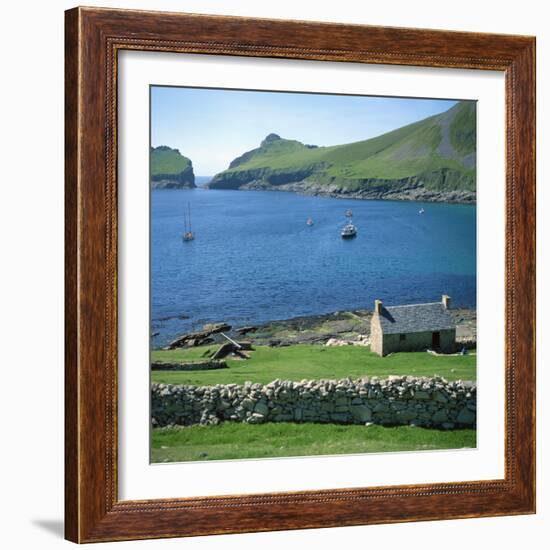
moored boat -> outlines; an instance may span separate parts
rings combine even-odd
[[[341,238],[346,239],[351,239],[357,236],[357,229],[353,222],[352,218],[353,214],[351,209],[345,210],[345,215],[347,219],[346,223],[341,230],[340,234]]]
[[[343,239],[350,239],[356,237],[357,233],[357,229],[355,225],[349,221],[342,229],[340,234]]]
[[[188,204],[187,214],[184,210],[184,232],[182,235],[182,242],[186,242],[194,240],[195,236],[191,226],[191,219],[190,202]]]

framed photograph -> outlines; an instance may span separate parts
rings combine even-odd
[[[532,37],[75,7],[66,14],[66,537],[76,543],[535,513],[535,41]]]

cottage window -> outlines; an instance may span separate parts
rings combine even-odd
[[[399,336],[399,340],[401,341],[405,341],[406,339],[406,334],[400,334]]]

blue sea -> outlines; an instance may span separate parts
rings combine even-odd
[[[224,321],[236,327],[279,319],[356,309],[372,309],[374,299],[382,299],[386,305],[438,301],[443,293],[450,294],[455,306],[476,307],[476,206],[396,201],[351,200],[304,196],[286,192],[199,190],[154,190],[151,197],[151,318],[154,347],[162,346],[177,335],[199,328],[205,323]],[[354,240],[342,240],[339,233],[346,220],[344,212],[351,208],[358,233]],[[183,214],[190,202],[195,241],[182,242]],[[314,226],[306,226],[308,216],[314,220]]]

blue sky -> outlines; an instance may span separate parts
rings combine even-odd
[[[232,159],[249,150],[257,147],[267,134],[276,133],[282,137],[320,146],[333,145],[364,140],[449,109],[457,101],[445,100],[397,98],[252,91],[225,90],[152,86],[151,91],[151,146],[167,145],[178,149],[193,162],[195,175],[211,176],[227,168]]]

